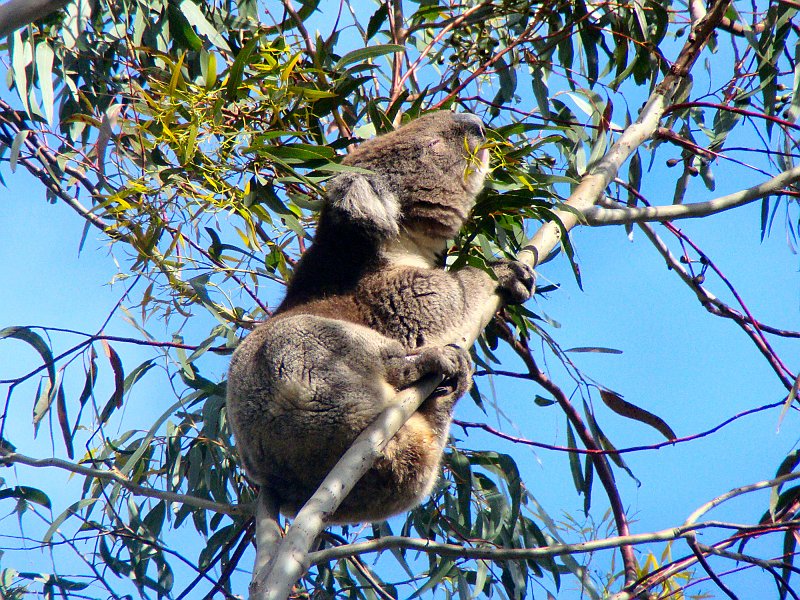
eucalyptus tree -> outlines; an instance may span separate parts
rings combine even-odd
[[[517,255],[546,275],[549,260],[567,263],[579,285],[582,276],[570,231],[575,227],[618,226],[644,248],[652,246],[700,307],[738,328],[759,352],[783,395],[760,398],[748,413],[772,410],[786,426],[794,421],[798,374],[776,348],[797,342],[800,333],[760,321],[712,257],[673,222],[683,219],[715,219],[720,212],[756,202],[761,205],[761,235],[780,229],[797,245],[799,72],[797,2],[558,1],[370,2],[215,0],[76,1],[43,3],[56,11],[27,24],[0,14],[9,89],[0,100],[0,150],[5,178],[31,174],[50,202],[66,205],[85,226],[79,248],[108,244],[118,264],[119,301],[103,318],[87,317],[85,331],[9,323],[0,333],[3,344],[23,344],[38,353],[40,366],[28,372],[0,371],[6,394],[0,421],[0,462],[14,468],[0,478],[0,505],[18,514],[18,534],[1,534],[0,594],[11,599],[34,593],[72,597],[243,597],[254,571],[253,597],[531,597],[575,592],[590,597],[684,597],[703,589],[736,598],[725,574],[746,565],[774,583],[775,597],[791,597],[800,495],[795,451],[757,481],[716,498],[696,497],[697,511],[661,531],[642,531],[633,526],[619,479],[635,477],[624,456],[715,434],[721,449],[740,442],[719,429],[678,438],[669,425],[670,415],[649,413],[583,373],[576,355],[565,351],[545,307],[559,298],[559,286],[539,283],[537,303],[504,309],[472,348],[478,368],[470,402],[486,414],[485,422],[458,421],[439,485],[429,500],[403,517],[361,528],[331,528],[319,534],[319,510],[286,534],[254,522],[255,490],[241,470],[224,410],[225,365],[237,342],[276,306],[297,259],[309,242],[326,181],[340,171],[339,157],[356,143],[430,110],[464,110],[479,114],[488,125],[493,172],[469,224],[447,253],[449,269]],[[549,516],[521,474],[531,446],[569,454],[564,478],[572,481],[595,528]],[[744,514],[733,524],[705,516],[724,502],[763,488],[772,492],[760,515]],[[566,423],[560,448],[525,438],[528,416],[560,410]],[[634,449],[604,432],[610,411],[627,418],[652,441]],[[155,388],[160,396],[145,428],[130,428],[131,407]],[[504,407],[505,379],[529,402],[524,414],[513,414]],[[52,454],[34,455],[30,438],[41,428],[52,438]],[[48,548],[34,572],[18,567],[33,544]],[[134,329],[130,336],[108,334],[109,322],[124,315]],[[149,348],[150,358],[130,365],[125,355],[132,344]],[[714,197],[716,180],[741,181],[738,191]],[[33,411],[29,428],[11,421],[21,405]],[[263,548],[252,570],[256,536]]]

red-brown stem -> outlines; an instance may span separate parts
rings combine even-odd
[[[783,406],[785,402],[785,398],[779,401],[744,411],[730,417],[711,428],[698,433],[670,440],[666,440],[655,444],[626,447],[612,450],[596,449],[584,449],[560,446],[542,443],[515,436],[510,435],[484,423],[467,422],[456,419],[452,420],[454,424],[465,429],[475,428],[483,430],[497,437],[511,442],[549,450],[588,455],[617,455],[650,450],[657,450],[662,448],[703,438],[713,434],[732,423],[747,416]]]
[[[603,450],[599,446],[581,417],[564,392],[540,370],[527,345],[514,337],[510,328],[504,322],[499,329],[501,337],[507,341],[522,359],[529,371],[532,380],[539,384],[555,398],[586,448],[592,450]],[[613,473],[606,457],[601,454],[593,453],[591,457],[592,463],[605,490],[608,497],[619,536],[630,536],[630,529],[620,495],[615,482]],[[620,550],[624,566],[626,586],[635,581],[637,576],[637,563],[631,545],[621,545]]]

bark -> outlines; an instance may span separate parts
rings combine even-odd
[[[69,0],[10,0],[0,6],[0,37],[5,37],[14,31],[31,23],[47,16],[54,12],[63,8],[68,4]]]

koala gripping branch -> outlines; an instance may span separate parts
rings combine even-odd
[[[332,514],[360,478],[368,471],[390,440],[441,382],[441,377],[428,376],[412,387],[400,392],[397,404],[384,411],[356,440],[325,479],[316,492],[297,515],[283,540],[279,541],[276,535],[275,521],[270,519],[268,513],[277,518],[277,510],[269,505],[269,499],[260,497],[257,512],[256,533],[257,551],[255,572],[250,588],[250,600],[283,600],[288,597],[294,584],[303,574],[308,567],[307,557],[316,538],[326,526],[326,517]]]
[[[250,588],[250,600],[283,600],[288,597],[294,584],[308,568],[307,557],[316,538],[325,527],[325,516],[333,513],[361,476],[370,468],[384,446],[440,382],[428,379],[402,392],[402,402],[384,412],[375,423],[366,429],[334,468],[314,495],[298,514],[284,538],[280,541],[275,526],[276,511],[265,510],[269,503],[264,497],[259,502],[256,537],[258,548],[254,576]],[[624,162],[636,148],[650,138],[656,129],[669,101],[668,94],[656,91],[646,104],[637,121],[625,131],[603,159],[585,176],[562,208],[556,211],[558,221],[544,223],[517,258],[533,267],[559,244],[562,236],[579,223],[581,213],[595,205]],[[597,469],[608,493],[615,495],[610,467],[603,457],[598,457]],[[631,580],[635,571],[632,552],[623,552],[627,578]],[[624,515],[615,510],[620,535],[629,535],[629,530]],[[499,299],[492,295],[493,306],[485,308],[492,311],[499,309]],[[584,443],[594,445],[588,431],[585,436]],[[465,340],[470,346],[476,339]]]
[[[440,382],[428,379],[402,392],[402,402],[386,411],[364,431],[327,477],[319,489],[297,516],[285,537],[278,543],[275,527],[264,527],[267,518],[258,519],[257,540],[260,546],[250,593],[251,600],[282,600],[288,597],[293,586],[307,568],[307,558],[314,541],[325,527],[325,516],[331,514],[357,481],[371,466],[385,444],[415,411]],[[731,0],[718,0],[703,18],[698,21],[669,73],[648,99],[635,122],[627,128],[602,159],[588,171],[563,206],[555,212],[557,219],[542,225],[517,258],[533,268],[556,247],[572,228],[583,221],[582,214],[598,202],[625,162],[635,150],[653,136],[681,78],[688,74],[704,46],[724,16]],[[622,512],[610,468],[604,457],[599,457],[597,463],[599,476],[616,509],[615,518],[619,535],[629,535],[627,520]],[[631,546],[623,546],[621,550],[628,584],[635,580],[635,561]],[[582,441],[590,447],[596,445],[589,436]],[[499,307],[498,299],[492,299],[495,309]],[[261,501],[260,506],[269,504]]]

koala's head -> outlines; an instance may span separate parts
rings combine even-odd
[[[426,114],[390,133],[366,141],[343,160],[343,164],[368,170],[370,174],[346,173],[336,177],[328,184],[328,219],[340,217],[357,221],[383,239],[406,235],[444,241],[454,238],[465,222],[488,173],[489,152],[480,146],[484,143],[484,123],[475,115],[466,113],[458,114],[443,111]]]

